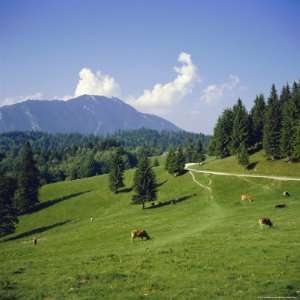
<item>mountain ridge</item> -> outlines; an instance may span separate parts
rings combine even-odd
[[[0,133],[14,131],[44,131],[50,133],[70,133],[93,134],[97,135],[113,133],[119,130],[127,130],[145,128],[154,129],[160,131],[164,130],[171,131],[179,131],[181,129],[169,121],[155,115],[140,112],[131,106],[119,99],[114,97],[110,98],[104,96],[88,95],[83,95],[66,101],[60,100],[34,100],[30,99],[16,104],[0,107]]]

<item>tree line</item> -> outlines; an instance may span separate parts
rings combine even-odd
[[[286,158],[287,160],[292,162],[300,160],[300,82],[295,81],[291,87],[287,84],[283,86],[279,95],[273,83],[270,94],[266,101],[263,94],[257,96],[249,113],[247,111],[240,98],[232,108],[225,109],[218,119],[214,129],[214,133],[209,145],[209,154],[224,158],[231,155],[236,155],[240,163],[246,167],[249,165],[248,153],[264,149],[268,159],[273,160]]]
[[[0,134],[0,172],[16,178],[18,171],[18,166],[19,150],[25,143],[29,142],[32,148],[34,159],[40,174],[40,178],[41,184],[49,183],[59,181],[77,179],[102,174],[108,173],[110,169],[110,158],[116,148],[121,148],[125,169],[134,168],[137,164],[137,159],[138,153],[142,148],[146,150],[148,156],[160,155],[166,151],[170,146],[177,147],[184,144],[189,140],[193,141],[200,139],[205,147],[208,143],[208,137],[204,135],[185,132],[184,131],[174,132],[169,132],[165,131],[159,132],[149,129],[141,129],[137,130],[124,131],[103,137],[91,135],[87,136],[76,134],[51,134],[39,132],[13,132]]]

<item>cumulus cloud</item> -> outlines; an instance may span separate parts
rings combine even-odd
[[[3,101],[0,101],[0,106],[10,105],[22,102],[29,99],[32,100],[40,100],[43,96],[43,94],[39,92],[35,93],[30,95],[24,96],[6,97]]]
[[[206,102],[206,103],[210,104],[215,102],[223,96],[226,91],[230,91],[234,89],[235,87],[239,85],[240,81],[239,77],[234,75],[230,75],[228,81],[222,84],[217,85],[217,84],[208,85],[203,91],[201,96],[201,100]]]
[[[120,87],[113,77],[109,76],[111,75],[104,74],[100,71],[93,73],[89,68],[83,68],[79,73],[80,78],[76,87],[75,92],[75,96],[79,96],[84,94],[97,95],[101,95],[110,97],[115,96],[120,96]]]
[[[160,109],[165,109],[171,107],[175,103],[183,99],[187,94],[191,92],[194,83],[197,79],[197,67],[193,64],[190,53],[181,52],[178,58],[178,62],[182,64],[180,67],[174,67],[175,72],[177,73],[177,77],[172,81],[164,84],[158,83],[154,85],[152,89],[148,89],[144,91],[142,95],[136,98],[129,98],[129,103],[139,109],[145,110]]]

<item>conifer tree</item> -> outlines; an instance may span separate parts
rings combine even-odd
[[[240,146],[237,152],[238,161],[240,165],[241,165],[245,168],[247,168],[249,165],[249,157],[248,153],[247,148],[244,142],[240,145]]]
[[[192,161],[195,162],[200,162],[204,160],[205,159],[203,146],[201,141],[199,138],[198,140],[195,147],[195,153]]]
[[[250,112],[251,128],[251,145],[253,145],[256,149],[260,149],[262,147],[263,137],[264,117],[266,105],[265,102],[264,97],[262,94],[256,97],[254,105]]]
[[[81,178],[90,177],[96,175],[96,161],[95,161],[93,153],[89,153],[86,158],[83,159],[80,166],[80,176]]]
[[[275,85],[273,85],[271,91],[270,97],[268,98],[268,102],[265,115],[263,143],[263,146],[267,156],[270,159],[276,159],[280,158],[280,142],[281,120],[281,115],[280,106]]]
[[[176,162],[176,155],[174,149],[171,147],[169,150],[166,160],[165,167],[166,171],[167,170],[169,174],[173,174],[175,173],[177,169]]]
[[[16,183],[14,179],[4,176],[0,174],[0,237],[7,234],[14,232],[15,228],[15,224],[18,223],[17,213],[17,209],[15,208],[14,201],[14,196],[16,188]]]
[[[139,160],[137,168],[134,177],[134,183],[133,185],[135,193],[132,199],[134,203],[142,204],[142,208],[145,209],[145,202],[149,201],[153,201],[156,199],[157,187],[155,175],[152,168],[150,161],[146,156],[141,156]]]
[[[233,108],[233,127],[232,134],[231,149],[231,153],[234,154],[237,152],[241,144],[243,143],[246,145],[248,144],[249,130],[248,114],[241,100],[239,98],[237,103]]]
[[[21,151],[20,160],[19,174],[18,179],[18,187],[16,195],[16,199],[17,207],[22,213],[26,212],[30,212],[39,201],[38,197],[39,181],[39,173],[34,160],[32,150],[30,144],[27,142],[23,147]]]
[[[124,162],[122,158],[122,153],[120,149],[116,149],[112,154],[110,162],[109,184],[109,185],[112,192],[117,193],[119,188],[124,187],[123,179],[124,175],[124,168],[125,170]]]
[[[184,173],[185,163],[185,157],[181,146],[179,146],[176,153],[176,172],[179,176],[180,175]]]
[[[224,158],[230,155],[230,149],[231,141],[233,126],[233,114],[232,110],[228,109],[227,108],[219,118],[215,127],[214,132],[214,140],[215,150],[214,148],[215,155],[221,158]]]
[[[294,137],[293,141],[294,140],[292,151],[292,159],[295,161],[299,161],[300,159],[300,120],[299,122],[295,129]]]

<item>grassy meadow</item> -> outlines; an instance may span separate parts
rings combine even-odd
[[[189,173],[176,177],[167,174],[162,166],[155,168],[159,185],[158,201],[164,202],[177,198],[178,203],[142,210],[140,206],[130,204],[133,170],[126,172],[126,188],[116,196],[108,190],[108,179],[107,175],[46,185],[40,190],[41,206],[38,211],[21,217],[16,233],[2,238],[0,244],[0,299],[207,299],[255,299],[262,296],[282,296],[300,297],[300,185],[296,182],[283,182],[264,179],[254,179],[193,174],[201,186],[195,183]],[[145,228],[153,239],[147,241],[130,241],[130,231],[136,228]],[[274,228],[259,229],[258,220],[262,216],[270,217],[274,224]],[[239,196],[243,193],[250,193],[254,198],[254,203],[242,203]],[[286,203],[289,207],[282,209],[273,208],[277,203]],[[284,190],[290,191],[291,197],[285,198],[281,195]],[[31,239],[38,236],[38,244],[34,247]],[[216,164],[217,160],[209,163]]]

